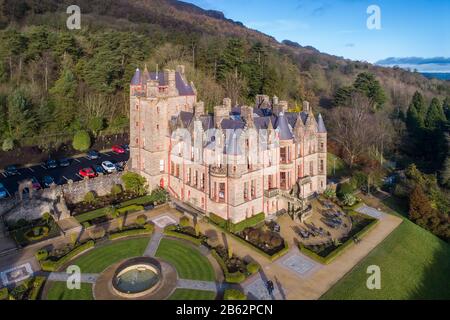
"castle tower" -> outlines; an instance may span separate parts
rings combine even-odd
[[[150,73],[145,67],[144,72],[137,68],[130,84],[130,153],[131,169],[145,177],[150,188],[153,189],[159,186],[168,187],[168,172],[170,168],[170,137],[169,122],[173,117],[178,115],[181,111],[192,110],[197,99],[195,89],[185,81],[184,75],[179,72],[184,72],[184,68],[180,68],[176,71],[167,69],[160,73]]]

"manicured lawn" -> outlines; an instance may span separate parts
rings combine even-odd
[[[162,239],[155,255],[165,260],[176,268],[180,278],[185,279],[212,281],[216,280],[215,279],[214,271],[208,259],[201,254],[198,250],[180,241],[167,239]]]
[[[444,242],[432,234],[404,218],[403,223],[386,239],[377,247],[360,263],[325,294],[320,299],[340,299],[450,299],[450,245]],[[375,264],[381,268],[381,290],[369,290],[366,286],[366,282],[369,275],[366,273],[367,267]]]
[[[176,289],[174,293],[170,296],[168,300],[214,300],[216,295],[214,292],[196,290],[182,289]]]
[[[140,238],[120,241],[119,239],[112,243],[92,250],[75,260],[72,264],[77,265],[80,267],[82,273],[99,273],[103,271],[108,267],[113,264],[125,259],[135,257],[142,256],[149,242],[149,237]]]
[[[65,282],[54,282],[49,289],[47,295],[47,300],[93,300],[92,289],[92,284],[82,283],[81,287],[78,291],[77,289],[69,290]]]

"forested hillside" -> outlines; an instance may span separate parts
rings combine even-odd
[[[188,76],[198,88],[200,97],[210,109],[227,95],[236,103],[251,103],[256,94],[262,93],[288,100],[292,109],[299,109],[303,100],[308,99],[316,110],[323,112],[330,130],[331,143],[350,165],[368,164],[373,154],[379,155],[374,159],[395,159],[405,166],[413,161],[429,173],[442,173],[448,152],[444,135],[446,131],[444,124],[434,133],[439,136],[438,158],[430,157],[429,151],[418,154],[413,145],[417,134],[407,122],[406,117],[415,91],[421,94],[425,108],[421,117],[425,118],[432,99],[438,102],[440,110],[448,115],[448,105],[443,105],[444,99],[450,95],[450,82],[427,79],[419,74],[402,70],[377,67],[364,62],[352,61],[329,55],[287,40],[280,44],[272,38],[228,19],[220,12],[204,10],[190,4],[172,0],[89,0],[74,1],[56,0],[0,0],[0,142],[4,151],[29,146],[38,146],[44,150],[54,150],[65,142],[70,142],[75,132],[86,129],[93,138],[128,131],[128,84],[135,68],[146,63],[149,69],[171,67],[180,63],[187,65]],[[362,92],[367,101],[368,109],[363,111],[367,123],[355,124],[356,131],[371,123],[374,130],[371,137],[352,146],[339,130],[339,122],[348,121],[352,103],[365,104],[357,95]],[[66,7],[72,4],[79,4],[82,14],[81,30],[67,30],[66,25]]]

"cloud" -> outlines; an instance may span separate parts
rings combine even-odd
[[[346,46],[345,47],[351,48],[355,47],[355,44],[353,43],[348,43],[344,45]]]
[[[416,57],[390,57],[379,61],[375,63],[382,66],[398,66],[402,68],[416,69],[420,72],[450,72],[450,58],[444,57],[434,57],[430,58]]]

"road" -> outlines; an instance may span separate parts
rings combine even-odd
[[[99,153],[99,158],[95,160],[90,160],[85,156],[74,158],[69,158],[70,164],[68,167],[58,167],[54,169],[47,169],[44,164],[37,165],[29,167],[19,168],[19,174],[14,176],[8,176],[3,172],[0,173],[0,181],[6,188],[10,196],[14,195],[18,191],[18,183],[26,179],[30,179],[34,177],[38,180],[42,187],[44,187],[43,182],[44,176],[51,176],[54,180],[56,184],[61,185],[66,184],[68,180],[79,181],[84,179],[79,174],[80,169],[91,167],[95,165],[99,165],[104,161],[110,161],[114,163],[124,161],[128,161],[129,157],[129,153],[121,154],[117,154],[111,151]]]

